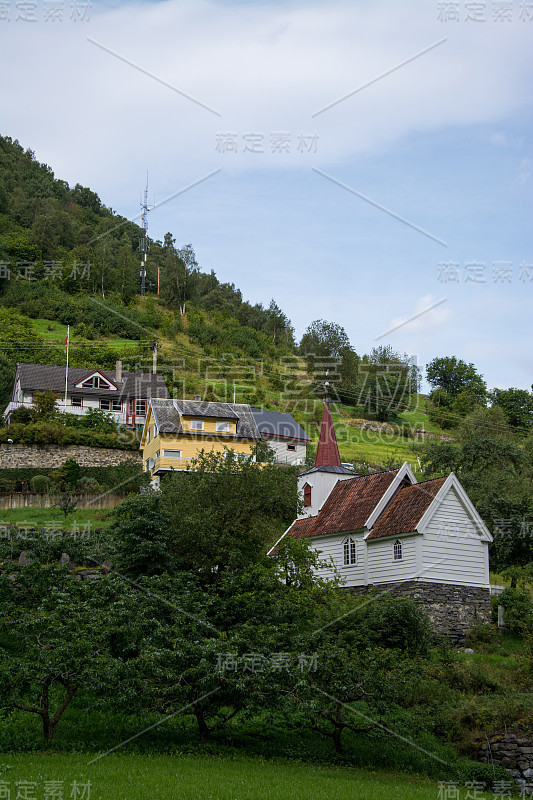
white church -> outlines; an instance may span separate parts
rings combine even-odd
[[[423,604],[437,630],[448,631],[455,640],[462,640],[467,630],[478,622],[488,622],[491,614],[488,546],[493,538],[454,474],[419,483],[407,463],[395,470],[363,476],[342,466],[329,406],[326,401],[323,415],[315,465],[299,475],[299,490],[305,509],[283,536],[305,538],[328,565],[320,570],[320,577],[339,577],[343,587],[358,593],[367,593],[374,587],[413,597]]]

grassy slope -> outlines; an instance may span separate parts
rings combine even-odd
[[[435,800],[439,790],[438,784],[423,777],[336,767],[326,767],[242,757],[224,760],[218,758],[183,756],[154,756],[111,754],[93,764],[89,763],[94,755],[32,754],[5,756],[0,760],[0,780],[9,781],[14,789],[16,781],[35,781],[37,786],[36,796],[42,796],[45,781],[64,781],[65,796],[70,796],[72,782],[84,783],[91,782],[90,797],[94,800],[167,800],[271,800],[278,797],[287,800],[381,800],[388,797],[397,800]]]
[[[420,473],[417,458],[421,449],[412,438],[362,430],[349,422],[353,417],[353,409],[337,404],[338,413],[334,415],[342,461],[389,467],[407,461],[415,472]],[[190,341],[185,332],[171,338],[163,334],[159,338],[160,354],[170,358],[177,366],[176,374],[185,382],[187,396],[196,393],[204,395],[206,390],[206,382],[201,376],[199,366],[204,356],[202,348],[197,344]],[[236,402],[248,402],[254,389],[259,389],[264,395],[267,406],[273,410],[290,411],[310,435],[315,447],[318,439],[318,427],[308,425],[314,415],[308,411],[313,402],[308,398],[301,402],[292,401],[289,405],[281,392],[272,390],[268,375],[258,375],[256,387],[236,384]],[[426,397],[419,395],[416,409],[402,413],[395,421],[397,425],[439,433],[443,432],[429,420],[426,411]],[[64,344],[67,328],[59,322],[32,318],[31,323],[35,331],[41,335],[50,343]],[[137,345],[134,341],[118,337],[112,337],[102,340],[127,362],[128,349]],[[221,400],[233,401],[233,382],[230,378],[225,384],[210,380],[209,385],[214,387]],[[75,347],[77,341],[87,341],[71,334],[71,346]],[[165,316],[172,317],[172,313],[160,306]],[[143,306],[143,298],[138,298],[139,307]]]
[[[91,529],[108,527],[111,523],[111,510],[105,509],[78,509],[69,514],[66,521],[62,512],[58,509],[52,508],[25,507],[16,509],[0,509],[0,525],[7,525],[14,524],[23,528],[30,528],[36,526],[65,529],[69,531],[86,530],[88,525]]]

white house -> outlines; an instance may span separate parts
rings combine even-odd
[[[98,368],[69,368],[67,374],[65,367],[18,363],[13,387],[12,398],[3,415],[8,422],[12,411],[21,407],[32,408],[34,392],[51,390],[58,395],[57,407],[60,411],[78,416],[86,414],[88,409],[99,409],[109,414],[117,423],[135,427],[143,426],[145,421],[150,398],[168,398],[168,391],[161,375],[150,373],[122,371],[122,361],[117,361],[115,370],[102,370]]]
[[[322,577],[339,576],[343,586],[359,593],[366,593],[372,586],[388,589],[397,594],[408,594],[424,602],[437,628],[447,630],[459,639],[476,620],[487,621],[490,617],[490,588],[488,547],[493,538],[454,474],[419,483],[406,462],[399,469],[360,477],[341,466],[329,407],[326,402],[315,466],[299,475],[299,489],[304,502],[304,511],[284,535],[307,540],[328,564],[319,571]]]

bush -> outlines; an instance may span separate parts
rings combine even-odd
[[[533,603],[531,595],[522,589],[508,588],[499,596],[499,604],[504,607],[504,617],[505,625],[512,631],[516,633],[523,633],[533,630]]]
[[[405,597],[394,597],[388,594],[376,594],[373,599],[364,606],[363,619],[357,629],[358,638],[363,646],[378,646],[388,648],[394,648],[411,653],[423,653],[427,651],[431,642],[431,630],[428,618],[413,599]]]
[[[77,481],[76,486],[76,491],[87,493],[96,492],[100,492],[101,488],[94,478],[84,475]]]
[[[0,477],[0,492],[10,492],[14,491],[15,487],[15,481],[9,479],[4,477]]]
[[[10,416],[10,423],[16,423],[27,424],[33,422],[33,413],[31,409],[24,407],[19,407],[12,412]]]
[[[38,474],[31,478],[30,484],[32,491],[44,493],[49,491],[50,487],[50,480],[47,475]]]

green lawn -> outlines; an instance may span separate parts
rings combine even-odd
[[[69,531],[77,530],[90,524],[91,529],[108,527],[111,523],[110,509],[77,509],[68,515],[66,522],[63,514],[59,509],[49,508],[27,507],[16,509],[0,509],[0,525],[9,525],[14,524],[22,528],[31,527],[60,527]]]
[[[37,754],[0,755],[0,781],[6,781],[13,798],[18,796],[16,786],[18,781],[34,782],[34,797],[39,800],[44,796],[46,782],[57,781],[65,798],[72,797],[73,782],[77,782],[79,800],[205,800],[342,800],[437,800],[440,785],[424,777],[329,766],[317,766],[279,760],[239,757],[226,759],[185,755],[154,756],[113,753],[91,764],[96,755]]]
[[[43,319],[32,319],[31,321],[34,331],[44,337],[47,342],[54,343],[64,344],[66,339],[67,330],[67,326],[55,321]],[[97,341],[104,341],[109,347],[121,349],[125,346],[137,346],[139,342],[132,340],[118,337],[100,339]],[[91,340],[76,337],[71,330],[70,335],[70,341],[71,345],[75,345],[77,341],[81,341],[91,344]]]

